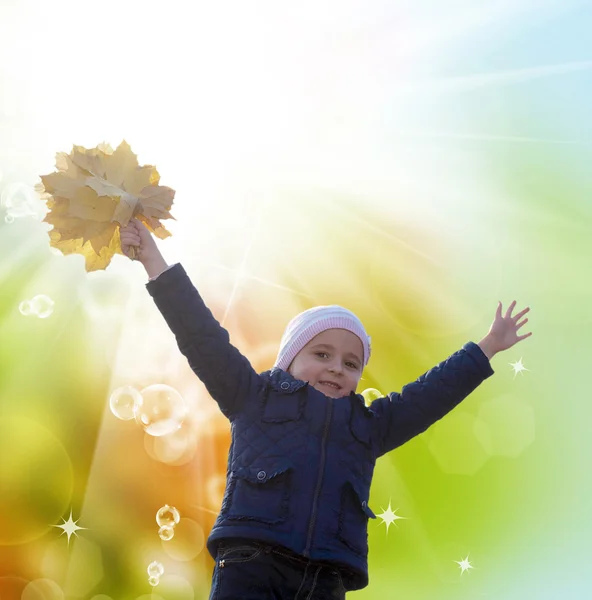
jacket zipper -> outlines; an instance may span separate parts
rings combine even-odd
[[[308,533],[306,546],[304,550],[303,555],[307,557],[310,556],[310,549],[314,527],[316,522],[316,516],[318,502],[325,466],[326,443],[332,412],[332,400],[328,399],[328,407],[321,447],[321,463],[315,494],[313,498],[313,508]]]

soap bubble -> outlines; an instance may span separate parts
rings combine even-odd
[[[140,392],[132,386],[123,386],[113,391],[110,397],[109,402],[111,412],[118,418],[122,420],[129,420],[134,418],[135,414],[136,405],[141,402],[142,398]]]
[[[63,591],[55,581],[47,578],[41,578],[29,582],[22,592],[21,596],[21,600],[64,600],[65,596]]]
[[[159,509],[156,515],[156,521],[159,527],[173,527],[180,522],[180,515],[177,509],[168,505],[165,505]]]
[[[162,564],[156,561],[152,561],[147,568],[147,572],[150,577],[158,578],[164,574],[164,568]]]
[[[159,577],[151,576],[150,578],[149,576],[148,582],[150,585],[154,587],[158,585],[160,580],[159,581]]]
[[[79,287],[79,294],[81,305],[90,318],[103,324],[106,320],[119,322],[122,312],[121,308],[130,299],[129,282],[115,272],[102,270],[88,273],[85,279],[85,284]]]
[[[23,300],[19,305],[19,310],[22,315],[27,316],[32,314],[33,311],[30,300]]]
[[[141,400],[135,408],[135,417],[147,433],[154,436],[162,436],[171,433],[180,427],[187,413],[187,408],[181,395],[173,388],[164,384],[154,384],[141,390]]]
[[[369,388],[361,392],[361,394],[365,401],[366,406],[368,406],[375,400],[384,397],[384,394],[378,390],[373,388]]]
[[[197,449],[197,445],[198,435],[187,418],[177,430],[167,435],[156,437],[150,435],[146,433],[144,437],[144,445],[146,450],[151,457],[156,460],[174,466],[180,466],[190,461],[194,456]]]
[[[162,544],[163,549],[169,557],[176,561],[191,561],[201,553],[205,546],[206,536],[201,525],[195,521],[187,518],[182,518],[179,526],[175,530],[175,534],[174,539]]]
[[[21,182],[15,182],[6,185],[0,195],[0,204],[14,217],[38,216],[42,203],[39,197],[32,187]]]
[[[11,213],[7,213],[5,216],[5,222],[8,224],[10,224],[14,222],[15,218]]]
[[[227,482],[226,475],[219,474],[215,474],[208,479],[205,486],[206,494],[206,501],[211,510],[219,510],[222,504],[223,499]]]
[[[53,312],[54,305],[54,301],[50,297],[46,295],[41,294],[34,297],[31,301],[31,306],[32,310],[38,317],[43,319],[49,317]]]
[[[160,538],[164,541],[168,541],[172,539],[174,536],[174,528],[169,526],[161,526],[158,533]]]

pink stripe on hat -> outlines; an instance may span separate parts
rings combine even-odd
[[[338,305],[314,307],[303,312],[293,318],[287,326],[281,340],[278,355],[274,366],[284,370],[288,369],[291,363],[300,350],[317,335],[329,328],[344,329],[350,331],[359,337],[363,345],[364,357],[364,367],[368,362],[371,352],[371,340],[359,318],[352,312]]]

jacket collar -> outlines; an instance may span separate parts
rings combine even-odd
[[[272,369],[261,374],[261,376],[265,378],[268,384],[275,390],[281,393],[292,393],[308,385],[308,382],[296,379],[289,373],[277,367],[273,367]],[[362,395],[351,391],[349,395],[350,401],[359,404],[366,409],[365,401]]]
[[[273,367],[270,371],[267,371],[261,374],[267,381],[270,386],[280,393],[292,393],[308,385],[308,382],[296,379],[289,373],[277,367]]]

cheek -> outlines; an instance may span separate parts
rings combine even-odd
[[[288,373],[290,373],[294,378],[298,379],[302,379],[303,377],[306,373],[306,369],[303,368],[302,365],[292,363],[288,369]]]

